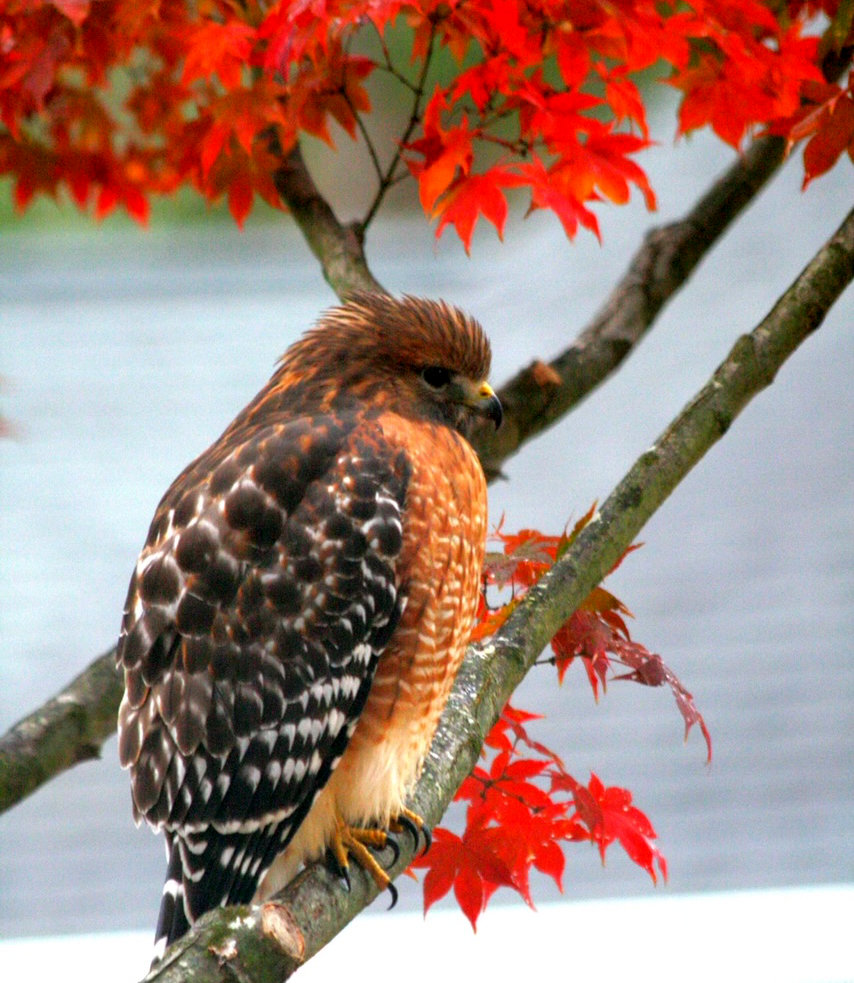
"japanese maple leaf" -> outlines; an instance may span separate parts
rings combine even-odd
[[[660,655],[650,652],[642,645],[629,639],[615,638],[612,642],[611,649],[618,660],[633,671],[615,678],[615,680],[627,679],[647,685],[656,686],[667,684],[670,688],[685,723],[685,739],[694,725],[699,727],[707,747],[707,762],[711,761],[712,753],[711,736],[704,719],[697,707],[693,696],[683,685],[676,675],[664,662]]]
[[[542,715],[528,712],[512,706],[508,703],[504,708],[501,715],[491,729],[485,740],[485,745],[503,751],[509,750],[520,741],[529,746],[533,745],[524,725],[529,722],[543,719]]]
[[[667,877],[666,860],[650,841],[657,837],[649,820],[644,813],[632,804],[632,796],[628,790],[617,787],[606,787],[596,775],[592,773],[587,786],[582,785],[569,776],[561,776],[555,780],[556,787],[565,787],[572,793],[580,820],[590,830],[593,840],[597,843],[603,863],[608,848],[614,841],[618,841],[630,858],[649,873],[654,883],[657,882],[656,867],[663,877]]]
[[[503,239],[503,233],[508,211],[508,204],[502,188],[520,184],[520,178],[503,168],[495,167],[483,174],[474,174],[461,177],[450,187],[433,209],[433,214],[439,217],[436,232],[437,239],[448,224],[452,223],[469,254],[474,228],[481,214],[496,227],[499,239]]]
[[[854,162],[854,71],[849,76],[847,90],[835,85],[820,83],[806,83],[803,88],[805,105],[789,118],[777,121],[770,128],[772,132],[784,134],[788,139],[789,148],[798,141],[807,139],[804,151],[804,189],[814,179],[833,167],[843,152],[847,151]]]
[[[548,536],[534,529],[523,529],[513,534],[504,534],[499,527],[492,536],[503,544],[504,554],[489,553],[485,568],[489,573],[493,582],[500,588],[510,586],[526,589],[536,583],[562,552],[568,540],[566,536]]]
[[[610,667],[608,653],[613,651],[615,642],[620,638],[629,639],[629,634],[623,616],[631,616],[631,612],[610,592],[599,586],[592,590],[579,607],[552,639],[551,644],[561,684],[567,669],[574,659],[580,657],[584,659],[584,664],[595,698],[598,699],[599,685],[605,691],[607,674]]]
[[[565,861],[561,842],[572,838],[576,824],[567,818],[568,804],[551,801],[545,791],[540,791],[546,803],[536,808],[510,794],[497,796],[470,810],[466,829],[482,854],[488,852],[509,875],[509,883],[496,881],[488,876],[484,878],[484,905],[499,886],[509,886],[516,890],[530,907],[535,907],[530,892],[530,874],[532,866],[551,876],[561,891]]]
[[[304,66],[291,84],[288,111],[295,120],[295,125],[335,147],[328,128],[328,117],[332,116],[351,138],[355,138],[357,126],[357,114],[370,112],[371,102],[363,83],[376,67],[372,59],[346,54],[339,44],[333,44],[318,63]]]
[[[580,225],[590,230],[601,240],[601,236],[597,218],[584,204],[568,190],[568,183],[562,174],[560,165],[551,165],[548,169],[537,156],[531,162],[519,166],[518,171],[532,191],[528,213],[541,208],[547,208],[554,212],[560,221],[568,238],[573,240]]]
[[[259,133],[277,124],[282,134],[288,130],[288,119],[278,99],[281,94],[281,87],[272,82],[260,82],[250,89],[240,88],[223,94],[210,102],[208,109],[208,120],[202,119],[198,120],[198,144],[202,174],[205,179],[222,153],[231,153],[231,138],[248,157],[252,155],[255,140]]]
[[[647,139],[629,134],[604,131],[589,134],[584,143],[576,143],[563,155],[561,164],[562,186],[580,201],[597,198],[597,191],[618,205],[628,202],[630,191],[629,184],[634,184],[643,194],[647,208],[651,211],[656,209],[656,199],[645,172],[627,156],[649,146]]]
[[[423,136],[407,145],[406,150],[422,156],[422,161],[415,160],[407,155],[406,162],[411,172],[418,182],[421,205],[427,215],[433,216],[439,199],[445,194],[456,179],[469,174],[473,159],[473,142],[475,135],[469,129],[468,118],[464,116],[459,124],[446,128],[442,122],[442,113],[447,106],[447,99],[438,87],[426,108],[423,123]]]
[[[484,829],[467,830],[462,838],[442,827],[434,829],[432,848],[427,854],[415,858],[411,866],[415,868],[428,868],[423,884],[424,910],[425,914],[434,903],[443,897],[453,888],[456,899],[474,929],[489,897],[488,885],[512,885],[512,875],[505,862],[495,855],[488,842],[484,842]]]
[[[625,73],[609,72],[597,65],[600,74],[604,80],[605,86],[606,100],[614,115],[617,122],[627,119],[639,127],[645,142],[649,137],[649,132],[644,104],[640,93],[634,82],[626,77]]]
[[[610,663],[608,653],[612,647],[614,638],[613,630],[596,612],[579,610],[574,613],[555,635],[550,643],[554,653],[559,682],[563,682],[565,674],[574,659],[580,657],[584,659],[584,665],[594,696],[598,700],[600,685],[605,691]]]
[[[181,82],[186,84],[200,78],[206,78],[215,74],[227,89],[232,89],[240,85],[243,68],[249,59],[256,30],[247,24],[236,20],[221,24],[213,21],[204,21],[199,24],[188,27],[184,33],[183,42],[187,52]]]
[[[91,4],[90,0],[51,0],[52,5],[72,21],[75,25],[79,27],[89,14]]]

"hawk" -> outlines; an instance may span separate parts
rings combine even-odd
[[[476,416],[501,422],[501,405],[487,382],[491,349],[479,323],[449,305],[421,299],[360,295],[328,313],[286,352],[269,382],[214,443],[176,478],[157,508],[129,587],[117,655],[126,683],[118,721],[120,763],[130,770],[134,816],[165,834],[168,861],[157,929],[156,956],[213,906],[262,900],[283,886],[305,862],[330,850],[343,870],[351,855],[383,885],[389,878],[365,847],[384,843],[385,831],[420,822],[404,805],[421,768],[470,634],[479,588],[487,521],[485,478],[467,437]]]

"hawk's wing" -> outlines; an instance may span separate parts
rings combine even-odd
[[[294,832],[345,750],[366,699],[378,657],[398,623],[403,602],[398,561],[403,536],[402,513],[410,471],[405,455],[386,443],[378,426],[358,419],[323,416],[255,429],[230,430],[178,478],[160,504],[130,586],[118,656],[125,671],[126,691],[119,718],[119,760],[131,770],[135,813],[168,835],[169,867],[157,935],[171,942],[200,914],[219,904],[249,902],[261,877]]]

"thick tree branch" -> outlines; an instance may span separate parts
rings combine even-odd
[[[591,322],[568,348],[549,363],[535,362],[504,385],[498,393],[505,410],[505,422],[498,433],[483,427],[477,434],[476,446],[488,476],[499,474],[501,463],[529,440],[551,426],[610,375],[641,341],[668,300],[684,285],[698,264],[777,170],[784,157],[784,142],[777,138],[760,139],[724,173],[682,219],[650,231],[625,274]]]
[[[531,589],[496,636],[480,645],[471,646],[453,689],[411,806],[435,824],[477,759],[484,738],[508,698],[558,628],[599,581],[686,474],[725,433],[745,405],[772,382],[782,364],[821,323],[830,307],[854,277],[854,210],[758,327],[739,339],[713,376],[647,452],[638,459],[596,516],[546,576]],[[212,910],[168,952],[167,959],[146,979],[166,983],[194,979],[200,983],[244,979],[259,983],[279,983],[332,939],[377,892],[368,878],[355,869],[349,894],[321,864],[308,868],[272,902],[258,909],[238,908]],[[391,872],[399,873],[411,859],[413,847],[403,841],[401,855]]]
[[[58,773],[82,761],[98,757],[101,746],[107,738],[115,733],[117,709],[122,695],[123,683],[115,664],[115,652],[111,651],[100,657],[79,675],[59,694],[11,728],[0,741],[0,814]]]

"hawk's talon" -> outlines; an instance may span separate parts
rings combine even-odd
[[[418,850],[420,834],[424,833],[425,845],[422,853],[426,853],[432,843],[432,832],[419,815],[411,810],[404,808],[399,815],[395,816],[389,825],[390,830],[397,833],[406,832],[412,837],[414,849]]]
[[[399,898],[399,894],[397,889],[393,882],[389,881],[387,888],[388,891],[391,896],[391,902],[387,910],[390,911],[396,906]]]
[[[386,834],[386,841],[384,846],[392,851],[393,857],[388,866],[394,866],[400,858],[400,846],[395,837],[390,834]]]
[[[419,842],[420,826],[408,815],[400,814],[390,826],[394,832],[407,833],[412,839],[414,848],[417,849]],[[396,825],[400,829],[393,829]]]
[[[330,846],[326,851],[325,862],[328,869],[342,882],[348,893],[351,891],[351,881],[347,863],[342,864],[334,849]]]
[[[389,886],[390,878],[370,850],[382,850],[387,845],[391,845],[393,850],[399,853],[399,847],[389,839],[388,834],[381,829],[351,827],[339,815],[329,848],[332,855],[349,882],[349,859],[353,858],[372,878],[377,887],[382,890]]]

